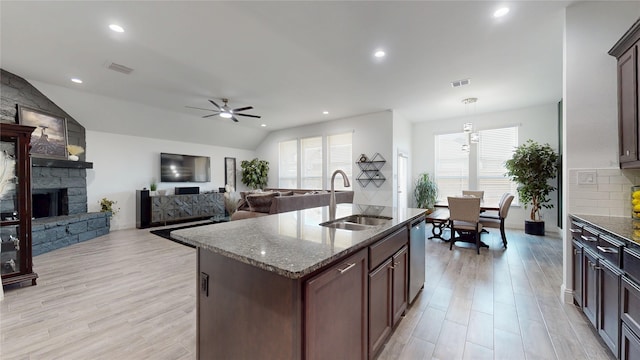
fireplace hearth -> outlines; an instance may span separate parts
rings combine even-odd
[[[43,218],[64,215],[68,215],[69,211],[68,204],[68,193],[66,188],[64,189],[36,189],[32,190],[32,209],[33,211],[32,216],[35,218]]]

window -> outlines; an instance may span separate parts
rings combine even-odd
[[[297,144],[297,140],[279,142],[279,180],[278,185],[280,188],[291,189],[297,188],[297,165],[298,159]]]
[[[355,181],[352,176],[352,132],[341,134],[327,136],[328,148],[328,160],[327,185],[329,189],[331,185],[330,181],[332,175],[335,170],[339,169],[344,171],[351,182]],[[344,182],[340,179],[335,182],[335,190],[342,190],[346,189],[344,186]]]
[[[353,183],[352,168],[352,132],[340,134],[314,137],[279,142],[279,153],[278,186],[282,188],[325,189],[330,188],[330,177],[336,169],[342,169]],[[344,182],[340,180],[335,183],[335,189],[344,189]],[[326,138],[326,146],[323,145]]]
[[[467,143],[467,133],[461,133],[435,135],[435,177],[438,188],[438,198],[442,200],[449,196],[459,196],[464,189],[484,190],[484,200],[489,203],[498,203],[503,193],[508,192],[516,196],[513,203],[517,205],[517,184],[511,181],[505,176],[504,162],[510,158],[517,144],[518,134],[517,127],[502,128],[479,131],[480,142],[476,145],[472,144],[470,153],[466,153],[461,150],[462,145]]]
[[[322,189],[323,187],[322,181],[323,173],[323,154],[322,137],[314,137],[310,138],[305,138],[300,140],[301,148],[301,189]]]

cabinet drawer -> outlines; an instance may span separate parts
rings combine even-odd
[[[627,326],[635,332],[640,333],[640,286],[632,280],[626,276],[621,276],[621,300],[620,317],[623,322],[627,324]]]
[[[622,241],[613,237],[606,235],[600,235],[598,238],[598,243],[597,247],[598,253],[601,257],[605,259],[618,268],[622,268],[622,251],[624,247],[625,243]]]
[[[374,269],[387,259],[394,255],[403,246],[408,243],[408,231],[406,227],[399,230],[369,247],[369,269]]]
[[[597,249],[599,233],[593,228],[591,228],[587,226],[585,226],[582,231],[582,235],[580,237],[580,241],[586,246],[590,248],[595,252],[597,252]]]
[[[623,252],[622,267],[625,273],[634,280],[639,282],[640,276],[640,252],[627,248],[623,248]]]
[[[581,237],[583,228],[584,228],[584,224],[580,222],[573,220],[571,222],[570,230],[572,238],[578,241],[581,241]]]
[[[621,327],[621,345],[620,360],[627,360],[640,359],[640,339],[623,323]]]

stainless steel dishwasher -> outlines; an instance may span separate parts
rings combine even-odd
[[[425,235],[426,224],[424,219],[411,223],[410,242],[409,267],[409,303],[413,303],[413,302],[420,291],[424,286],[425,278],[425,247],[426,233]]]

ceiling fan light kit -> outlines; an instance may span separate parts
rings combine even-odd
[[[253,109],[253,106],[248,106],[232,109],[228,106],[228,98],[222,98],[223,106],[218,105],[214,100],[207,100],[217,108],[215,109],[209,109],[187,106],[186,107],[200,110],[213,111],[212,114],[202,116],[202,118],[206,118],[218,115],[223,118],[231,119],[235,122],[240,122],[235,116],[240,116],[256,118],[262,118],[258,115],[244,114],[240,112]]]

